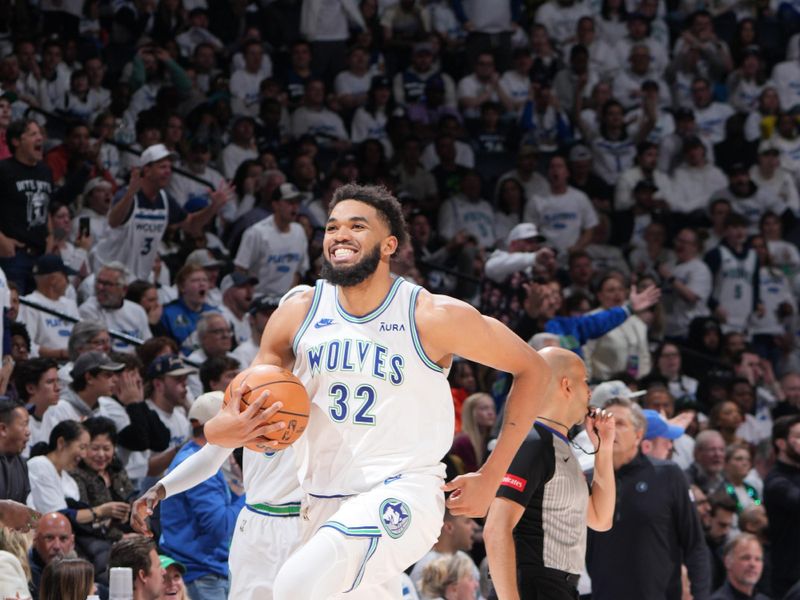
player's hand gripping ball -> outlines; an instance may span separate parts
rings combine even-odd
[[[285,428],[269,435],[266,439],[279,442],[276,450],[282,450],[296,441],[306,429],[310,410],[310,399],[304,386],[294,374],[282,368],[271,365],[257,365],[244,370],[232,380],[224,394],[224,405],[228,404],[232,396],[232,391],[239,389],[244,383],[248,390],[242,395],[240,411],[244,411],[250,403],[258,399],[266,389],[271,393],[262,407],[262,412],[271,406],[274,402],[279,401],[283,404],[281,410],[274,414],[264,425],[273,424],[281,421],[285,423]],[[252,444],[248,444],[248,448],[257,452],[263,452],[263,448],[259,448]]]

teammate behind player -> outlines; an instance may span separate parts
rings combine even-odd
[[[444,487],[452,492],[447,504],[454,514],[484,515],[502,478],[538,412],[537,394],[550,384],[549,368],[537,353],[498,321],[483,316],[465,302],[432,294],[390,273],[390,258],[407,237],[400,204],[382,187],[345,185],[334,194],[324,240],[322,277],[313,291],[297,296],[278,309],[266,327],[256,364],[275,364],[294,371],[307,388],[313,402],[308,429],[296,444],[303,488],[308,496],[305,543],[284,565],[275,583],[275,599],[322,598],[350,591],[347,597],[398,598],[400,593],[399,574],[431,548],[441,527],[444,507],[442,458],[451,446],[454,416],[446,375],[454,354],[515,375],[506,405],[506,416],[496,448],[480,471],[457,478]],[[235,447],[251,441],[253,411],[239,412],[236,400],[206,424],[207,439],[220,446]]]

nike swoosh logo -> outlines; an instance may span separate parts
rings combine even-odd
[[[332,319],[323,319],[315,323],[314,327],[318,329],[321,328],[328,326],[335,324],[334,323]]]

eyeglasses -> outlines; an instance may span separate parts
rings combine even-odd
[[[232,331],[227,328],[220,328],[216,329],[211,329],[207,331],[208,334],[221,336],[224,337],[228,337],[232,336]]]

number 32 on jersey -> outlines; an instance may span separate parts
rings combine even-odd
[[[376,420],[371,411],[376,400],[376,392],[374,387],[368,384],[360,384],[352,390],[345,383],[334,383],[330,386],[328,394],[331,401],[328,412],[332,420],[338,423],[346,422],[350,417],[355,425],[375,425]]]

